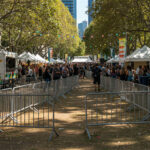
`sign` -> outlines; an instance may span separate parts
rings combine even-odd
[[[94,61],[97,61],[97,55],[94,55]]]
[[[50,52],[50,58],[53,58],[53,49],[51,49]]]
[[[48,60],[50,63],[50,58],[54,57],[53,56],[53,50],[54,49],[50,48],[48,50]]]
[[[65,54],[65,60],[69,59],[68,58],[68,54]]]
[[[119,59],[121,60],[125,58],[126,54],[126,38],[120,38],[119,41]]]
[[[115,52],[114,48],[110,48],[111,54],[111,58],[114,58],[115,56]]]

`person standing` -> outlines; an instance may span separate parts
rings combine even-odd
[[[46,84],[45,88],[46,86],[46,89],[49,89],[50,86],[51,76],[49,68],[47,67],[44,73],[44,77]]]
[[[75,76],[79,74],[79,67],[78,69],[77,64],[75,64],[73,68],[74,68],[74,74]]]
[[[93,82],[95,85],[95,91],[97,91],[97,88],[99,92],[100,90],[100,78],[101,70],[98,66],[98,64],[96,64],[95,67],[94,66],[92,73],[93,71],[93,76],[94,82]]]
[[[54,69],[53,70],[53,80],[57,80],[60,79],[61,75],[60,69],[58,65],[55,65]]]

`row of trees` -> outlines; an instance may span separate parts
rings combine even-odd
[[[130,53],[138,47],[143,47],[141,46],[146,45],[150,46],[150,0],[95,0],[94,4],[93,2],[93,8],[89,11],[92,11],[93,22],[90,25],[85,31],[84,40],[86,44],[86,53],[89,54],[97,54],[101,52],[102,53],[109,55],[110,53],[110,48],[115,48],[116,53],[119,49],[119,45],[118,41],[120,37],[125,37],[127,40],[127,51],[128,55]]]
[[[76,23],[69,11],[60,0],[1,0],[0,7],[0,32],[2,35],[1,44],[2,48],[6,48],[10,51],[14,51],[20,53],[24,51],[29,51],[34,53],[38,53],[42,54],[42,50],[53,47],[54,51],[54,55],[56,56],[64,57],[64,54],[67,53],[70,55],[74,55],[77,51],[79,49],[80,39],[77,32]]]

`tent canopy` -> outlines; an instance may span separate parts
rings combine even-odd
[[[118,63],[119,61],[119,55],[115,55],[115,57],[110,59],[110,60],[107,61],[107,63]]]
[[[58,63],[64,63],[66,62],[60,59],[58,57],[56,61]]]
[[[140,49],[138,49],[135,51],[130,55],[126,58],[127,63],[128,62],[137,61],[150,61],[150,48],[146,46],[145,46]]]
[[[36,60],[34,56],[32,56],[32,54],[28,52],[27,54],[27,52],[23,52],[20,56],[19,54],[19,59],[26,61],[29,61],[27,60],[32,61],[37,61],[37,58]]]
[[[77,56],[73,58],[75,59],[71,62],[74,63],[92,63],[93,62],[90,58],[89,56]]]
[[[50,63],[48,61],[43,58],[38,54],[36,56],[37,60],[38,58],[40,62],[41,61],[43,63]]]
[[[23,52],[23,53],[19,55],[19,59],[21,60],[28,61],[28,60],[32,62],[37,62],[44,63],[48,63],[48,61],[47,61],[38,54],[36,55],[32,54],[29,52]]]

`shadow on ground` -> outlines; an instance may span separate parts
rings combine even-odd
[[[60,98],[56,106],[56,115],[55,113],[56,121],[56,129],[59,134],[59,137],[54,137],[50,143],[48,140],[48,138],[51,132],[51,129],[43,129],[21,128],[2,128],[5,132],[0,133],[0,150],[143,150],[150,150],[150,130],[149,125],[118,125],[110,126],[90,127],[89,129],[91,133],[92,137],[91,141],[88,140],[88,136],[84,133],[85,125],[85,106],[84,102],[86,94],[90,92],[94,92],[94,88],[91,81],[85,79],[80,81],[80,86],[67,95],[66,94],[66,99]]]

